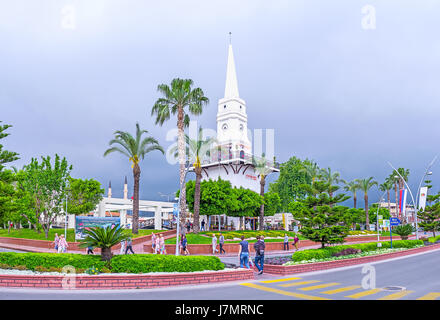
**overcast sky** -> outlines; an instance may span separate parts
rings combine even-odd
[[[111,180],[113,197],[122,197],[124,176],[128,176],[130,196],[133,182],[130,164],[124,156],[116,154],[102,157],[115,130],[134,132],[136,121],[157,138],[165,149],[173,142],[166,140],[166,133],[177,125],[174,118],[159,128],[150,116],[151,107],[158,98],[157,84],[170,83],[176,77],[193,79],[196,86],[203,89],[210,102],[202,116],[193,119],[205,128],[216,129],[217,103],[224,93],[229,32],[231,31],[240,95],[247,103],[249,129],[275,129],[275,153],[280,163],[292,156],[313,159],[322,167],[330,167],[347,180],[372,176],[381,183],[392,171],[387,162],[410,169],[409,183],[414,195],[425,168],[439,151],[440,53],[440,2],[435,0],[403,1],[337,0],[219,1],[52,0],[16,1],[0,0],[0,121],[14,126],[7,131],[12,134],[2,141],[6,148],[19,153],[21,158],[13,164],[20,167],[35,157],[58,154],[66,157],[73,166],[72,177],[98,179],[106,189]],[[178,188],[178,166],[168,164],[164,156],[157,152],[149,154],[141,165],[141,199],[164,200],[157,192],[172,193]],[[435,193],[440,182],[440,160],[432,168]],[[374,189],[370,194],[370,201],[376,201],[380,194]]]

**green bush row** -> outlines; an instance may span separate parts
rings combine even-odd
[[[111,268],[112,272],[121,273],[137,273],[160,272],[189,272],[209,270],[224,270],[224,265],[217,256],[184,256],[164,255],[142,254],[137,254],[135,255],[118,255],[112,258],[111,263]]]
[[[331,257],[333,254],[341,251],[348,248],[359,249],[363,252],[372,251],[378,249],[376,241],[369,243],[364,243],[348,245],[329,246],[324,248],[315,249],[311,249],[300,251],[295,252],[292,256],[292,261],[297,262],[301,261],[305,261],[315,259],[323,259]],[[423,240],[398,240],[392,242],[393,248],[412,248],[423,244]],[[382,242],[382,248],[390,248],[392,243],[388,242]]]
[[[440,235],[439,235],[435,237],[430,237],[428,240],[429,242],[434,243],[435,243],[435,242],[440,240]]]
[[[76,269],[77,273],[81,273],[90,268],[94,267],[101,272],[124,273],[172,272],[186,272],[210,270],[224,270],[224,265],[217,256],[184,256],[162,255],[145,254],[127,255],[118,255],[114,256],[109,264],[101,260],[99,255],[68,254],[44,253],[23,253],[5,252],[0,254],[0,268],[8,268],[22,270],[29,270],[42,272],[53,271],[60,272],[64,266],[72,266]]]

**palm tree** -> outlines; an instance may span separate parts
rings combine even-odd
[[[169,120],[171,115],[177,115],[178,141],[178,145],[180,185],[184,184],[185,168],[185,149],[184,128],[189,125],[189,114],[195,115],[199,115],[203,112],[203,107],[209,103],[209,99],[205,97],[201,88],[192,88],[193,82],[191,79],[181,79],[177,78],[172,80],[171,87],[165,84],[160,84],[157,89],[163,96],[156,101],[151,111],[151,115],[156,117],[155,123],[161,125],[166,121]],[[180,210],[181,212],[181,225],[186,219],[186,190],[182,187],[181,194]]]
[[[203,131],[202,127],[199,127],[197,139],[192,139],[187,135],[185,133],[185,142],[189,160],[190,162],[194,162],[194,171],[196,175],[195,187],[194,194],[194,233],[199,233],[199,223],[200,201],[200,185],[202,177],[202,173],[201,160],[206,155],[210,156],[210,149],[212,145],[216,140],[215,138],[211,138],[203,139]],[[176,148],[172,148],[170,152],[174,153],[175,156],[178,157],[178,147],[174,147]]]
[[[312,161],[309,162],[304,164],[303,167],[298,171],[304,173],[312,180],[312,184],[319,175],[320,169],[316,162]]]
[[[349,182],[346,182],[344,188],[345,190],[353,193],[354,207],[356,210],[357,204],[357,200],[356,191],[359,190],[359,180],[357,179],[354,180]]]
[[[265,179],[268,174],[272,172],[272,171],[267,165],[267,158],[266,160],[265,155],[263,152],[262,157],[263,158],[257,159],[254,156],[252,160],[255,168],[255,171],[260,178],[260,194],[264,199],[264,190],[266,181]],[[264,224],[264,202],[263,202],[260,207],[259,224],[259,230],[263,230]]]
[[[393,182],[388,178],[383,183],[379,185],[379,189],[383,192],[387,191],[387,195],[388,207],[389,212],[391,212],[390,195],[390,190],[391,190],[393,186]]]
[[[373,186],[378,184],[377,182],[373,180],[375,178],[371,177],[368,177],[370,178],[367,178],[359,180],[359,189],[363,191],[364,193],[365,208],[366,220],[366,226],[368,229],[369,223],[368,202],[368,192]]]
[[[126,240],[129,236],[126,232],[125,234],[121,227],[114,227],[109,226],[105,227],[93,227],[89,229],[84,229],[84,232],[87,236],[79,242],[81,242],[80,247],[84,248],[89,247],[97,247],[101,249],[101,259],[104,261],[111,261],[112,255],[111,248],[115,245],[119,243],[123,240]]]
[[[340,177],[340,173],[338,172],[332,172],[330,167],[326,168],[328,169],[321,169],[319,175],[320,180],[324,182],[329,185],[329,196],[332,197],[333,195],[332,186],[336,185],[341,182],[345,182],[345,180]]]
[[[136,133],[134,138],[129,132],[115,131],[115,138],[110,141],[108,145],[118,145],[105,150],[104,157],[113,152],[118,152],[128,157],[132,164],[134,183],[132,229],[133,234],[138,234],[139,216],[139,185],[141,170],[139,164],[140,161],[144,159],[145,155],[156,149],[164,154],[164,151],[155,138],[149,136],[142,138],[143,132],[148,134],[148,130],[141,130],[138,123],[136,123]]]

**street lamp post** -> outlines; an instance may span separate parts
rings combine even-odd
[[[68,196],[68,191],[67,189],[66,196],[66,208],[65,212],[66,210],[65,217],[65,238],[67,242],[67,232],[68,216],[67,210]]]
[[[400,174],[392,165],[389,161],[388,163],[398,175],[402,180],[407,188],[411,196],[413,202],[414,208],[416,214],[415,215],[416,233],[416,237],[417,241],[419,239],[418,234],[418,226],[417,211],[416,204],[414,200],[413,194],[412,194],[411,190],[405,180]],[[396,210],[397,208],[397,202],[396,204]],[[390,227],[390,233],[391,231],[391,225]]]
[[[180,207],[181,199],[182,189],[185,183],[187,173],[189,172],[190,163],[187,159],[186,163],[184,175],[184,177],[180,185],[180,190],[178,200],[178,204],[177,219],[176,224],[177,222],[176,233],[176,248],[175,255],[178,256],[179,254],[179,245],[180,225]]]
[[[419,204],[420,193],[421,185],[423,181],[427,175],[432,175],[432,173],[433,172],[429,171],[432,166],[436,160],[438,156],[439,155],[436,155],[426,169],[424,174],[421,180],[420,181],[417,192],[417,201],[416,214],[417,214]]]

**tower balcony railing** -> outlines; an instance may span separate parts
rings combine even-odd
[[[279,171],[280,165],[278,162],[265,159],[261,157],[254,156],[241,150],[232,151],[228,150],[211,150],[210,156],[205,156],[201,161],[202,166],[206,166],[216,164],[225,164],[233,162],[236,163],[249,164],[253,164],[254,160],[259,165],[264,165],[270,168],[275,169],[275,171]]]

